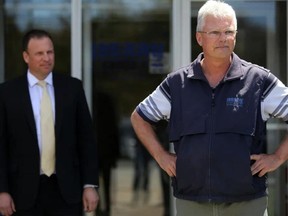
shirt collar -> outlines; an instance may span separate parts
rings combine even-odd
[[[224,76],[224,80],[231,80],[235,79],[240,78],[244,75],[244,72],[241,66],[242,65],[241,60],[233,51],[232,56],[232,61],[230,66],[225,77]],[[200,61],[204,58],[204,54],[202,53],[198,55],[198,56],[195,60],[195,61],[191,63],[190,67],[188,69],[188,73],[187,77],[189,78],[198,79],[204,79],[205,75],[203,73]]]
[[[28,70],[27,75],[28,82],[30,87],[32,87],[37,84],[39,80]],[[53,86],[53,76],[51,71],[48,76],[45,78],[45,82],[49,85]]]

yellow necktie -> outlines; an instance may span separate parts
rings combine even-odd
[[[50,176],[54,173],[55,169],[55,142],[54,121],[51,101],[47,91],[46,82],[44,81],[39,81],[38,83],[43,89],[43,90],[40,109],[40,119],[42,144],[41,161],[41,168],[44,174],[48,176]]]

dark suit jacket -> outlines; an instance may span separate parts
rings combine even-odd
[[[11,194],[18,209],[23,209],[30,208],[35,202],[38,190],[40,167],[40,159],[35,122],[28,87],[27,74],[23,76],[0,85],[0,192],[7,192]],[[75,78],[53,73],[53,82],[55,94],[55,125],[56,147],[56,173],[61,193],[68,203],[73,203],[81,201],[82,197],[83,185],[88,184],[98,185],[98,173],[97,148],[94,139],[92,122],[81,81]]]

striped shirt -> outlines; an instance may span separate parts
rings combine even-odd
[[[166,120],[170,120],[171,106],[171,97],[169,85],[169,74],[164,81],[146,98],[138,105],[136,109],[142,118],[151,123],[155,123],[162,119]],[[261,114],[263,121],[267,121],[270,117],[276,118],[280,118],[287,122],[288,122],[288,89],[280,80],[270,73],[270,75],[274,77],[273,81],[270,84],[266,89],[262,95],[261,102]]]

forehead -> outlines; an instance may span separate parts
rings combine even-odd
[[[45,37],[37,38],[39,37],[34,37],[30,39],[28,43],[28,49],[38,50],[45,49],[53,49],[53,44],[49,37]]]
[[[207,16],[205,19],[204,26],[203,26],[205,30],[224,30],[228,29],[235,30],[235,24],[232,17],[221,17]]]

